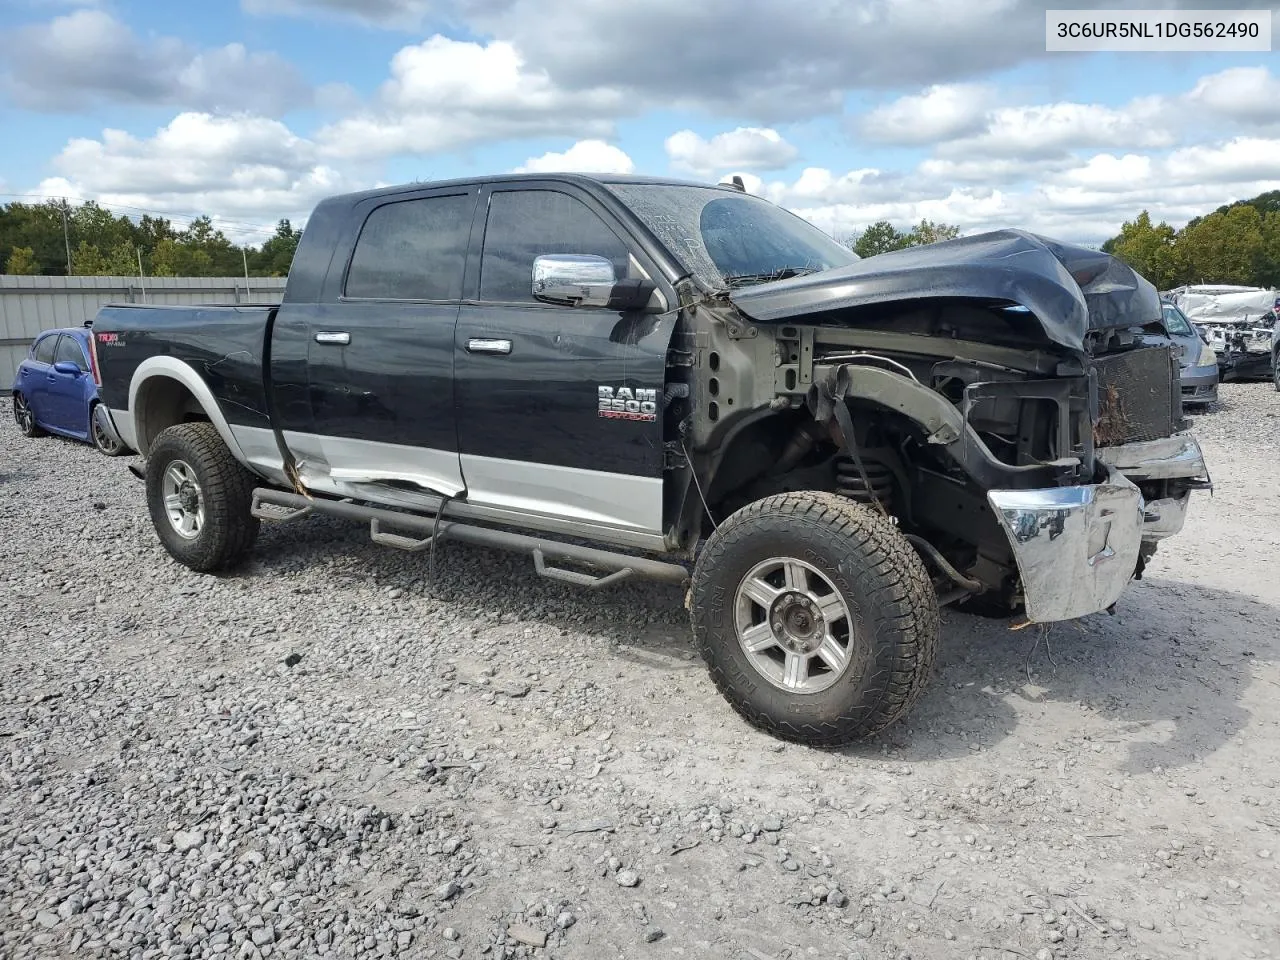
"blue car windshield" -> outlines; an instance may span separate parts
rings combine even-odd
[[[776,205],[756,197],[707,187],[635,183],[607,184],[688,270],[708,288],[718,289],[822,271],[855,262],[860,258],[814,225]]]

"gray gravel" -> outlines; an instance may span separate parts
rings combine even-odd
[[[744,726],[715,692],[692,652],[679,590],[633,584],[599,597],[536,578],[525,558],[448,545],[429,584],[424,559],[372,547],[359,527],[321,519],[265,528],[250,564],[230,577],[198,576],[171,562],[158,545],[127,464],[66,440],[20,438],[0,399],[0,855],[0,957],[547,957],[1126,958],[1280,957],[1280,665],[1280,397],[1266,384],[1223,385],[1220,408],[1195,419],[1219,486],[1109,617],[1011,633],[1006,623],[948,614],[939,673],[914,715],[875,743],[837,752],[783,745]]]

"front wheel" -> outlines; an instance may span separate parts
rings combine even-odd
[[[1274,387],[1277,392],[1280,392],[1280,354],[1273,356],[1273,381]]]
[[[32,438],[41,436],[45,433],[38,425],[28,402],[22,394],[15,392],[13,396],[13,410],[15,421],[19,430],[25,437]]]
[[[145,475],[148,507],[155,529],[165,549],[175,559],[197,572],[210,572],[231,567],[247,553],[258,533],[259,521],[250,514],[254,478],[234,457],[211,423],[197,422],[173,426],[162,431],[149,451]]]
[[[938,646],[939,616],[935,591],[918,553],[887,519],[860,504],[831,493],[818,491],[781,494],[750,504],[728,518],[712,535],[694,568],[691,605],[695,638],[719,691],[748,722],[782,738],[819,746],[836,746],[872,736],[908,713],[927,683]]]

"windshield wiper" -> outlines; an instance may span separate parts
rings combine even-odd
[[[758,283],[770,282],[819,272],[815,267],[785,267],[771,272],[748,274],[727,274],[723,278],[727,286],[735,287]]]

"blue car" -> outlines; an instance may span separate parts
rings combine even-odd
[[[115,438],[113,431],[104,429],[99,417],[98,377],[89,328],[48,329],[37,336],[26,359],[19,366],[13,387],[13,410],[18,427],[25,436],[36,437],[48,432],[92,443],[105,455],[116,456],[129,450]]]

